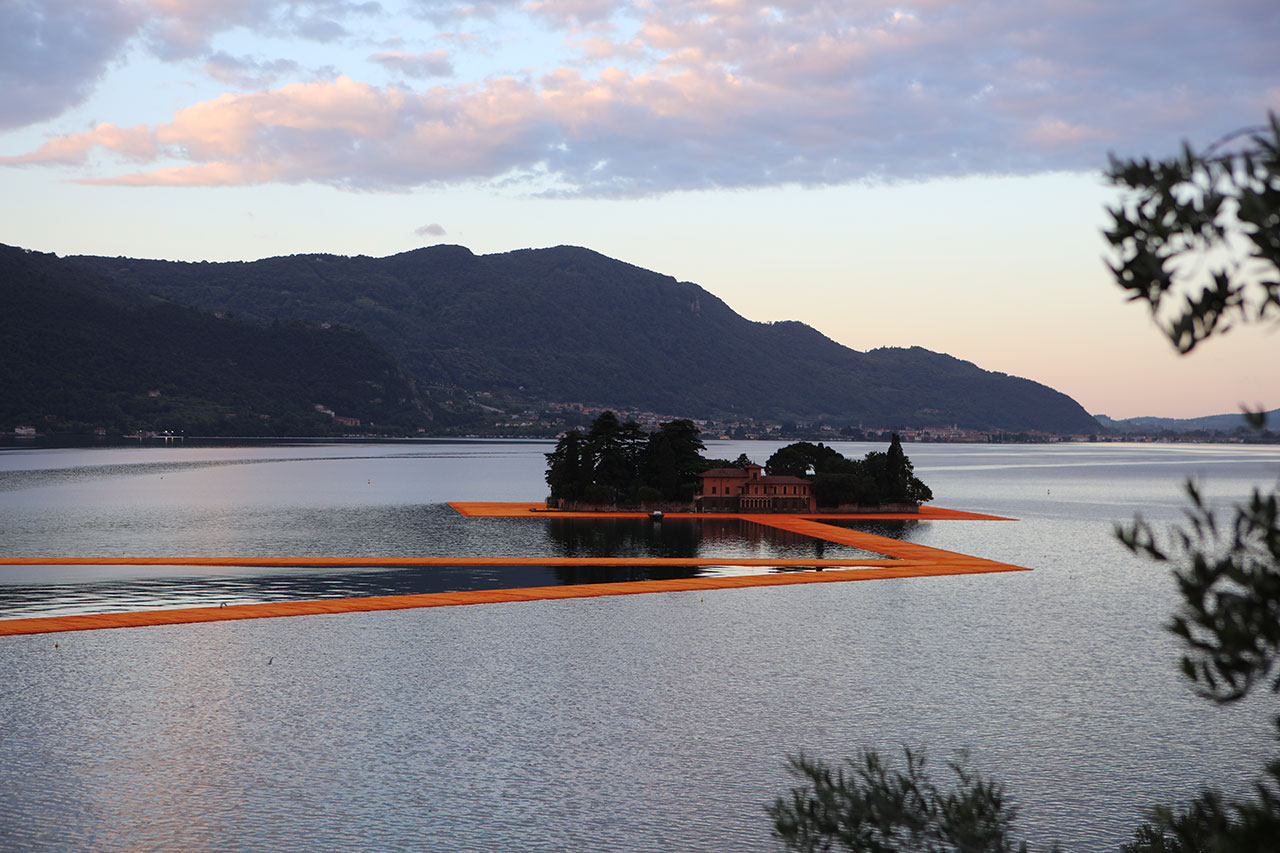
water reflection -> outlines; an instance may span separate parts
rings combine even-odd
[[[563,585],[577,585],[765,573],[785,570],[778,567],[635,565],[586,565],[566,566],[497,565],[315,568],[150,566],[92,566],[94,570],[110,579],[52,581],[48,578],[34,580],[39,570],[62,567],[31,566],[3,567],[8,575],[13,568],[26,574],[22,581],[0,583],[0,619],[73,615],[155,609],[201,607],[319,599],[419,594]],[[808,571],[812,568],[788,566],[785,571]]]
[[[103,523],[94,544],[88,539],[75,548],[36,522],[28,532],[44,535],[52,556],[101,553],[113,547],[131,556],[202,555],[329,557],[447,557],[451,556],[591,558],[806,559],[875,557],[871,552],[737,519],[711,518],[665,520],[601,518],[469,519],[442,505],[414,506],[358,506],[345,509],[299,508],[252,513],[229,511],[137,513],[119,528],[120,540],[102,548],[113,526]],[[267,567],[171,565],[0,566],[0,618],[11,618],[329,598],[412,594],[766,573],[779,569],[768,566],[564,566]]]
[[[423,566],[392,568],[246,568],[170,566],[94,566],[112,578],[93,582],[45,584],[6,583],[0,586],[0,618],[65,615],[180,607],[197,607],[332,598],[448,592],[564,584],[549,568],[536,566]]]
[[[913,541],[921,522],[914,520],[871,520],[861,521],[831,520],[819,519],[822,523],[837,527],[856,530],[870,534],[905,541]]]
[[[806,559],[875,557],[880,555],[850,546],[812,538],[795,532],[737,519],[712,517],[699,518],[668,518],[657,522],[647,519],[625,518],[549,518],[546,524],[554,555],[567,557],[746,558]]]
[[[565,585],[593,584],[689,578],[716,573],[703,567],[659,565],[649,566],[585,566],[556,566],[553,571],[558,582]]]
[[[868,556],[870,552],[752,523],[720,518],[663,520],[594,518],[464,518],[445,504],[371,503],[331,507],[299,506],[184,505],[178,497],[149,505],[110,503],[105,496],[101,503],[70,508],[55,505],[16,506],[0,514],[9,523],[0,530],[0,552],[23,557],[341,557],[580,557],[603,556],[654,557],[854,558]]]
[[[651,556],[669,558],[697,556],[701,530],[696,524],[674,520],[657,522],[651,520],[606,518],[597,519],[551,518],[547,524],[547,531],[556,554],[565,557],[620,557]]]

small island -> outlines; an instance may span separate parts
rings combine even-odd
[[[816,513],[917,512],[921,503],[932,500],[931,490],[913,474],[913,467],[895,433],[887,451],[871,451],[861,460],[850,459],[821,443],[798,442],[779,449],[761,466],[742,453],[736,460],[706,459],[698,427],[688,418],[662,423],[656,431],[646,433],[636,422],[620,422],[611,410],[597,417],[586,432],[570,430],[547,455],[548,510],[597,511],[643,510],[652,512],[751,513],[773,512]]]

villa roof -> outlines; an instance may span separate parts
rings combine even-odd
[[[811,481],[804,478],[788,475],[767,475],[758,478],[758,482],[769,484],[784,484],[789,485],[793,484],[800,485],[810,485]]]
[[[713,468],[703,472],[698,476],[705,477],[730,478],[739,477],[744,478],[748,476],[747,470],[735,467],[729,467],[727,468]]]

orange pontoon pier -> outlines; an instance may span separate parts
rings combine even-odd
[[[428,558],[171,558],[149,557],[91,558],[0,558],[0,565],[177,565],[206,566],[502,566],[753,566],[818,568],[824,571],[659,580],[333,599],[0,620],[0,636],[125,627],[135,627],[287,616],[316,615],[476,604],[803,584],[1028,570],[1020,567],[822,523],[814,519],[847,520],[1010,520],[999,517],[938,508],[921,508],[920,513],[843,514],[715,514],[716,519],[732,518],[887,555],[893,559],[649,558],[432,557]],[[450,503],[458,513],[472,517],[503,517],[646,518],[646,513],[582,513],[538,512],[536,503]],[[668,513],[666,518],[708,518],[694,513]]]

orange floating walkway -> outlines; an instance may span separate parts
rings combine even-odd
[[[223,558],[201,557],[39,558],[0,558],[0,565],[56,565],[149,566],[160,565],[228,567],[391,567],[428,566],[545,566],[551,567],[594,566],[627,567],[672,566],[685,567],[718,566],[842,567],[888,565],[898,565],[899,559],[827,558],[759,558],[713,557],[674,558],[618,557],[498,557],[359,558]]]
[[[900,520],[1010,520],[999,517],[938,508],[921,508],[921,512],[847,515],[717,514],[713,518],[731,518],[887,555],[896,559],[642,558],[431,557],[427,558],[172,558],[150,557],[92,558],[0,558],[0,565],[178,565],[205,566],[426,566],[435,565],[648,566],[706,566],[713,565],[832,568],[837,570],[720,577],[708,577],[336,599],[0,620],[0,636],[289,616],[316,615],[475,604],[754,587],[1028,570],[1020,567],[822,523],[813,519]],[[457,512],[472,517],[516,517],[645,518],[646,513],[536,513],[537,503],[450,503]],[[705,515],[668,513],[667,517],[709,518]]]
[[[908,542],[901,540],[819,522],[804,516],[773,514],[739,516],[744,520],[811,537],[848,545],[877,553],[887,554],[899,559],[917,560],[928,563],[947,562],[954,565],[993,565],[993,561]]]
[[[662,592],[693,591],[816,583],[1026,570],[1019,567],[990,562],[986,568],[937,564],[816,572],[662,580],[405,595],[350,598],[210,607],[0,620],[0,636],[126,627],[181,624],[272,617],[314,615],[540,600],[584,598]]]

